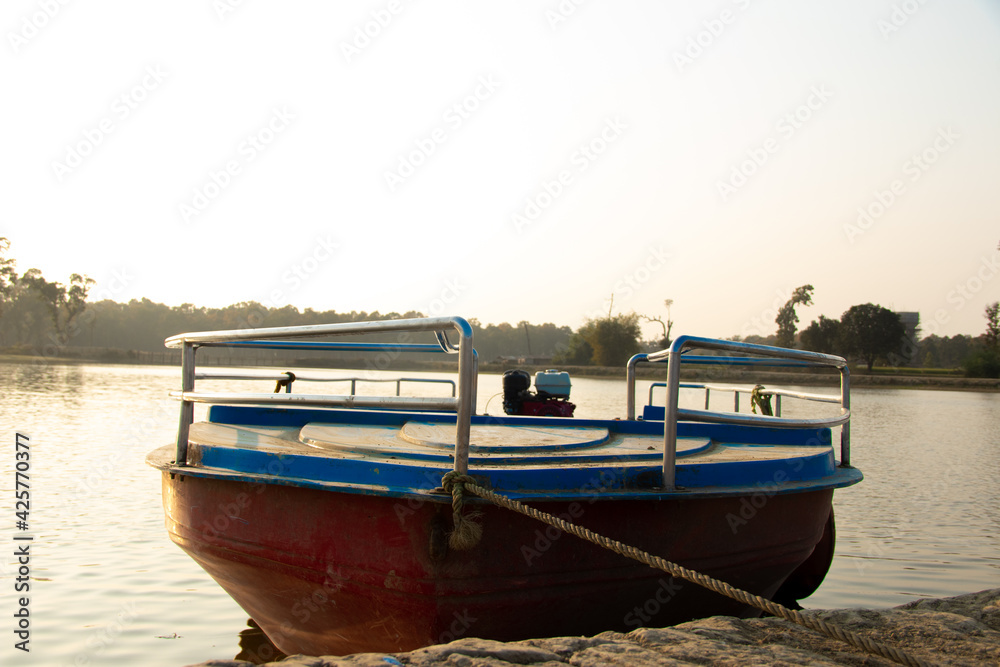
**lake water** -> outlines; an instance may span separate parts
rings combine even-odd
[[[169,367],[0,364],[0,414],[5,442],[0,457],[3,497],[0,617],[0,663],[29,665],[186,664],[213,659],[232,659],[238,652],[238,633],[246,627],[247,615],[168,538],[163,525],[159,474],[143,462],[148,450],[174,440],[179,405],[165,396],[179,386],[179,369]],[[866,474],[865,482],[835,494],[838,540],[834,564],[822,588],[803,604],[809,607],[886,607],[923,597],[951,596],[1000,585],[1000,393],[857,389],[853,392],[852,461]],[[624,381],[573,378],[573,399],[580,417],[624,417]],[[18,569],[15,536],[33,536],[30,546],[30,654],[15,649],[16,580]],[[27,532],[15,529],[15,432],[29,435],[31,501]],[[499,376],[481,377],[479,411],[489,402],[489,413],[501,414]],[[640,384],[637,401],[643,404],[649,382]],[[800,414],[825,407],[807,403]],[[796,411],[786,402],[786,414]]]

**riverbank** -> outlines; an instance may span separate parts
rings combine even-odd
[[[642,628],[626,634],[608,632],[592,637],[566,637],[507,642],[468,638],[404,653],[377,653],[318,657],[292,656],[280,662],[265,663],[277,667],[363,667],[452,665],[458,667],[503,667],[517,665],[596,667],[616,665],[655,666],[779,664],[824,666],[896,664],[778,618],[750,619],[713,617],[666,628]],[[922,599],[890,609],[805,610],[803,616],[818,618],[878,642],[901,649],[916,658],[940,665],[972,666],[1000,664],[1000,588],[941,599]],[[241,660],[212,660],[195,667],[252,667],[253,663]]]
[[[851,387],[865,387],[1000,392],[1000,378],[968,378],[943,369],[905,369],[875,368],[871,373],[861,367],[851,369]],[[682,379],[687,382],[747,384],[815,386],[837,386],[840,377],[834,372],[780,372],[746,368],[718,367],[690,367],[682,369]],[[136,352],[127,354],[62,357],[54,356],[49,357],[15,354],[0,354],[0,363],[16,363],[32,365],[70,365],[93,364],[128,365],[164,365],[180,367],[180,358],[176,351]],[[199,359],[201,365],[230,366],[230,362],[247,366],[271,367],[282,369],[296,366],[351,371],[372,370],[363,360],[341,359],[326,363],[321,359],[285,361],[262,359],[238,362],[221,357]],[[559,370],[568,371],[572,377],[589,377],[601,379],[625,379],[625,368],[590,366],[559,366]],[[389,371],[455,372],[455,363],[446,361],[396,360]],[[517,365],[484,362],[480,364],[480,373],[500,374],[517,367],[532,374],[553,365]],[[661,381],[665,379],[665,366],[644,363],[636,368],[637,378],[644,380]]]
[[[963,376],[940,373],[893,373],[891,369],[876,369],[870,373],[864,368],[852,368],[850,377],[851,387],[865,387],[986,391],[1000,391],[1000,378],[968,378]],[[688,382],[749,385],[758,384],[770,385],[827,386],[839,386],[839,375],[834,372],[782,372],[745,368],[705,367],[682,368],[681,380]],[[582,366],[559,367],[559,369],[570,373],[571,377],[590,377],[606,379],[624,379],[625,373],[624,369],[608,367]],[[665,366],[642,365],[637,368],[637,378],[643,380],[664,381],[666,374]],[[509,368],[498,364],[481,364],[480,372],[502,373]],[[520,367],[533,375],[537,371],[546,369],[542,366]]]

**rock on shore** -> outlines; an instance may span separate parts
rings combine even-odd
[[[476,667],[499,667],[515,665],[594,667],[615,666],[758,665],[891,665],[895,664],[781,619],[769,618],[748,620],[725,617],[713,617],[662,629],[642,628],[626,634],[608,632],[592,637],[566,637],[507,642],[468,638],[405,653],[315,657],[291,656],[278,663],[266,663],[275,667],[384,667],[388,665]],[[935,664],[971,666],[1000,665],[1000,588],[951,598],[918,600],[892,609],[807,610],[803,612],[893,647],[907,651],[912,656]],[[196,667],[253,667],[249,661],[212,661],[202,663]]]

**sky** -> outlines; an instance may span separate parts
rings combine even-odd
[[[741,0],[679,4],[640,0],[277,2],[261,0],[206,0],[151,3],[116,1],[7,0],[0,11],[0,228],[20,272],[37,267],[49,281],[67,282],[74,272],[94,278],[91,297],[219,307],[247,300],[302,309],[459,315],[486,323],[551,322],[576,328],[589,318],[628,311],[665,319],[669,306],[675,333],[717,337],[774,333],[776,310],[799,285],[813,284],[813,306],[799,307],[800,329],[821,314],[836,319],[852,305],[871,302],[899,311],[918,311],[924,335],[978,334],[985,330],[983,307],[1000,298],[1000,229],[997,200],[1000,147],[1000,4],[986,0],[847,0],[835,3]],[[646,324],[643,333],[652,339],[660,325]]]

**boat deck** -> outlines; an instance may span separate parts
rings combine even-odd
[[[359,411],[324,411],[328,421],[313,421],[316,411],[266,411],[231,407],[216,411],[221,420],[191,424],[188,467],[181,474],[193,476],[241,476],[247,479],[300,486],[340,487],[356,492],[408,496],[440,495],[440,477],[452,468],[456,428],[454,420],[438,414],[394,412],[391,419],[358,420]],[[470,430],[469,473],[516,497],[544,498],[569,493],[592,494],[600,490],[602,497],[658,493],[663,445],[662,424],[550,418],[505,418],[502,424],[490,417],[475,417]],[[677,490],[663,495],[735,494],[763,488],[769,493],[793,492],[827,477],[826,485],[833,488],[854,482],[851,471],[837,468],[827,431],[815,430],[810,438],[792,437],[787,431],[730,427],[707,430],[698,424],[686,424],[677,441]],[[337,422],[329,416],[338,413],[356,417],[349,422]],[[169,450],[158,450],[157,458],[169,456]],[[249,423],[218,423],[242,419]]]

